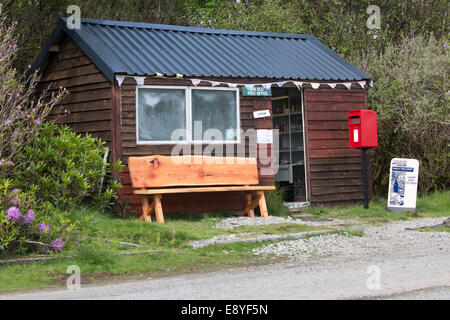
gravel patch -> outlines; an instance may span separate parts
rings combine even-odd
[[[254,217],[256,218],[246,217],[232,217],[224,219],[215,226],[221,229],[227,230],[231,230],[237,227],[242,226],[254,226],[276,224],[289,223],[294,224],[298,224],[312,226],[327,226],[343,224],[345,222],[335,219],[331,221],[308,221],[300,219],[294,219],[290,216],[286,217],[269,216],[268,218]]]
[[[447,218],[426,218],[407,221],[394,222],[381,226],[372,226],[362,225],[358,226],[364,233],[364,237],[354,237],[338,234],[327,234],[305,239],[278,242],[259,248],[254,249],[252,253],[266,256],[270,255],[283,256],[288,256],[296,259],[305,260],[318,257],[338,255],[344,258],[355,258],[369,255],[382,254],[394,254],[399,251],[405,252],[406,251],[412,254],[420,250],[433,250],[446,251],[450,253],[450,233],[442,232],[423,232],[408,230],[409,229],[431,226],[442,223]]]
[[[253,236],[248,233],[242,233],[234,235],[221,236],[217,236],[210,239],[195,241],[190,243],[191,247],[196,248],[203,248],[212,245],[221,245],[234,243],[239,242],[254,242],[275,241],[279,241],[287,239],[297,239],[320,234],[330,232],[330,230],[321,230],[319,231],[313,231],[296,233],[282,234],[266,234]]]

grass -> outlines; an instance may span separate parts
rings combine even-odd
[[[385,210],[387,203],[385,199],[377,198],[373,198],[370,202],[369,209],[364,209],[361,204],[342,207],[330,208],[325,208],[321,206],[313,207],[303,212],[312,214],[317,218],[355,219],[371,223],[383,223],[395,220],[407,220],[412,218],[431,217],[442,217],[450,215],[450,191],[444,192],[437,192],[418,198],[416,206],[417,212],[406,212],[398,213]]]
[[[68,276],[67,267],[71,265],[79,265],[81,272],[81,284],[117,279],[124,280],[139,277],[157,277],[166,275],[213,270],[239,265],[244,265],[262,263],[264,259],[251,253],[252,249],[262,245],[257,243],[236,243],[231,245],[215,246],[194,250],[190,249],[182,251],[172,250],[162,253],[148,254],[129,256],[115,256],[112,249],[95,246],[88,246],[82,249],[72,259],[60,259],[52,261],[19,265],[11,265],[0,267],[0,291],[11,291],[58,287],[64,286]]]
[[[422,231],[427,232],[445,232],[450,233],[450,227],[445,227],[429,228],[427,227],[422,229],[424,230]]]
[[[306,225],[297,224],[289,223],[282,223],[280,224],[263,225],[255,226],[241,226],[234,229],[235,230],[242,233],[250,233],[254,235],[267,234],[281,234],[296,233],[314,231],[323,230],[327,230],[331,228],[322,226],[314,227]]]
[[[189,241],[207,239],[217,235],[223,235],[241,232],[241,230],[222,230],[214,227],[225,213],[200,215],[171,215],[164,225],[143,223],[134,217],[115,217],[109,213],[103,213],[88,209],[79,208],[66,213],[66,217],[73,221],[78,221],[78,233],[67,249],[62,252],[59,256],[70,256],[70,259],[60,259],[17,265],[8,265],[0,266],[0,291],[11,291],[64,286],[68,276],[66,272],[69,265],[76,265],[80,267],[82,275],[82,284],[98,281],[110,280],[114,278],[122,279],[135,278],[141,275],[154,277],[189,272],[197,272],[253,263],[262,263],[264,258],[252,254],[252,250],[265,243],[239,243],[195,249],[190,248]],[[126,256],[117,255],[118,253],[149,250],[164,250],[164,252]],[[139,248],[124,248],[120,246],[119,242],[138,244]],[[259,233],[263,230],[248,228],[249,232]]]

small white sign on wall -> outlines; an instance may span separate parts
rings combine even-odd
[[[419,161],[415,159],[409,159],[395,158],[391,160],[390,171],[390,176],[388,198],[387,209],[394,212],[415,211],[416,209],[416,203],[418,182],[419,170]]]
[[[273,142],[273,135],[272,130],[259,129],[261,130],[257,130],[257,143],[260,144],[272,144]]]
[[[254,111],[253,114],[255,119],[258,118],[270,117],[270,111],[268,110],[262,110],[258,111]]]

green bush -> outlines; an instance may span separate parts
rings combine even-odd
[[[391,159],[396,157],[413,158],[420,160],[419,190],[422,194],[435,190],[445,190],[449,187],[450,181],[449,124],[450,126],[449,91],[448,79],[449,73],[449,51],[446,39],[437,40],[431,35],[427,37],[406,37],[401,40],[399,45],[388,44],[382,54],[372,52],[352,60],[374,78],[374,87],[368,91],[368,99],[369,107],[377,112],[378,122],[379,146],[373,153],[373,165],[374,191],[380,194],[384,194],[388,191],[389,169]]]
[[[60,127],[53,123],[45,123],[33,142],[24,148],[23,153],[18,156],[16,162],[22,164],[18,169],[10,173],[17,186],[25,190],[33,189],[38,193],[37,201],[42,204],[47,202],[60,209],[65,209],[77,205],[91,205],[97,208],[101,209],[108,205],[116,190],[122,186],[114,181],[106,190],[102,191],[102,180],[108,172],[108,167],[103,160],[105,149],[104,142],[89,135],[82,136],[75,133],[67,126]],[[116,165],[120,167],[120,163]]]

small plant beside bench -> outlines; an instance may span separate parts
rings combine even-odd
[[[164,194],[216,192],[243,192],[246,206],[238,215],[254,217],[254,209],[259,205],[262,218],[269,217],[265,200],[264,191],[275,190],[275,186],[259,186],[258,172],[256,159],[252,158],[192,156],[179,156],[175,157],[155,155],[146,157],[129,157],[128,163],[131,179],[134,194],[141,195],[143,215],[139,219],[151,223],[151,215],[154,211],[158,223],[164,223],[164,218],[161,200]]]

